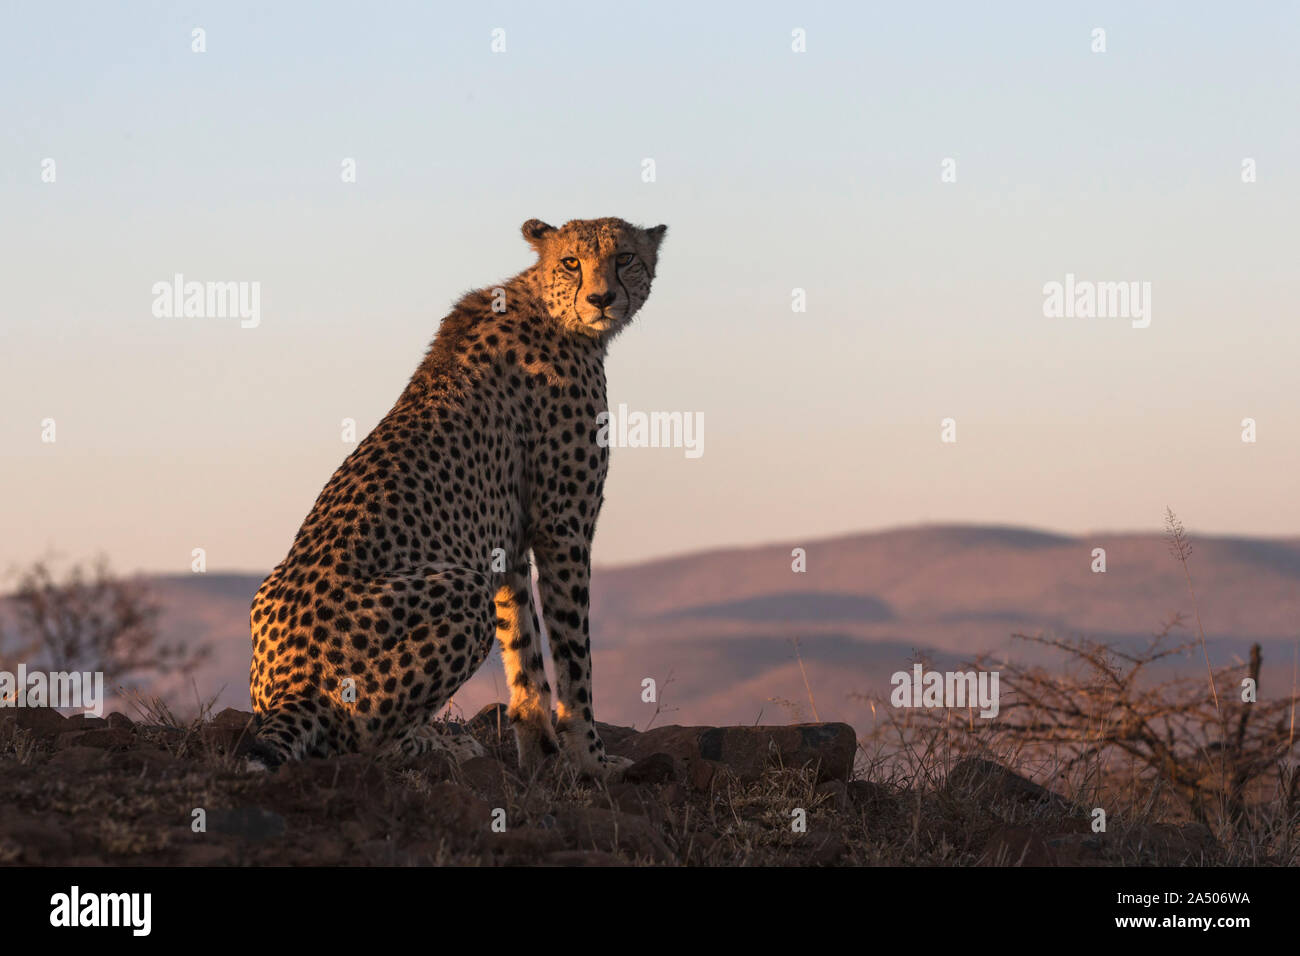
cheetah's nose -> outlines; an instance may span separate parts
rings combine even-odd
[[[615,292],[609,291],[603,294],[592,294],[585,297],[589,303],[603,310],[613,302],[615,298]]]

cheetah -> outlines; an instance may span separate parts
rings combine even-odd
[[[591,549],[608,467],[607,443],[598,441],[598,415],[607,410],[604,358],[611,340],[626,326],[648,297],[666,227],[641,228],[617,218],[570,221],[559,228],[531,218],[521,231],[538,256],[534,265],[497,286],[469,292],[454,306],[396,404],[342,463],[320,493],[285,557],[260,586],[252,602],[250,692],[259,721],[252,757],[265,768],[315,755],[378,751],[415,755],[434,748],[451,749],[437,730],[436,714],[486,658],[495,639],[501,647],[521,770],[532,773],[552,754],[562,753],[584,775],[606,779],[622,762],[607,754],[594,722],[588,612]],[[556,678],[554,721],[532,588],[533,566]]]

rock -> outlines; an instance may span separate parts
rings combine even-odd
[[[205,746],[216,753],[233,755],[248,751],[253,746],[253,737],[251,733],[241,730],[205,725],[199,729],[199,736]]]
[[[493,703],[483,706],[466,724],[466,728],[478,739],[485,742],[513,743],[514,739],[513,729],[507,714],[507,705],[500,703]]]
[[[121,728],[110,728],[105,721],[103,729],[83,730],[60,734],[58,738],[58,747],[62,749],[72,746],[91,747],[103,750],[126,750],[135,743],[136,737],[131,731]]]
[[[856,735],[849,725],[840,722],[783,726],[737,727],[694,727],[666,726],[629,737],[610,750],[637,762],[659,752],[682,760],[691,772],[694,764],[702,758],[724,766],[743,782],[755,781],[770,767],[800,768],[817,765],[819,782],[835,779],[846,780],[851,772],[856,751]]]
[[[696,791],[705,792],[710,789],[719,769],[719,765],[711,761],[700,758],[690,764],[688,780],[691,788]]]
[[[637,736],[638,732],[634,728],[608,724],[595,720],[595,727],[608,752],[613,747],[618,746]]]
[[[1047,808],[1062,813],[1070,811],[1070,804],[1067,799],[992,761],[979,758],[968,757],[962,759],[949,771],[943,786],[944,793],[949,797],[973,800],[986,805],[1004,801]]]
[[[609,752],[637,762],[658,753],[668,754],[688,765],[700,757],[698,742],[699,735],[709,728],[701,727],[670,725],[653,729],[627,738],[617,744],[607,741],[606,745]]]
[[[125,714],[120,712],[111,712],[107,718],[107,722],[110,727],[118,727],[130,730],[134,729],[135,725],[131,718]]]
[[[227,707],[220,712],[209,722],[208,726],[223,728],[241,731],[249,727],[249,724],[255,722],[255,715],[250,712],[243,711]]]
[[[107,720],[86,714],[77,714],[67,717],[65,723],[65,730],[69,731],[74,730],[107,728],[109,726]]]
[[[684,770],[680,762],[667,753],[654,753],[634,763],[623,772],[623,781],[630,783],[664,783],[672,780],[681,779],[684,775]]]
[[[20,707],[13,710],[17,727],[28,731],[38,738],[51,739],[70,729],[66,718],[53,709],[40,707]]]
[[[856,734],[849,725],[840,723],[794,725],[787,727],[740,727],[714,728],[701,735],[699,743],[701,756],[723,763],[743,781],[757,779],[769,765],[779,765],[786,768],[801,768],[814,765],[818,767],[818,783],[833,779],[846,780],[852,771],[856,748]]]
[[[207,747],[219,753],[238,756],[248,752],[255,742],[256,718],[252,713],[238,710],[234,708],[225,708],[210,721],[199,727],[199,737]]]
[[[275,838],[283,835],[287,828],[286,820],[277,813],[257,807],[243,807],[232,809],[212,809],[207,811],[207,832],[237,837],[255,841],[260,841]]]

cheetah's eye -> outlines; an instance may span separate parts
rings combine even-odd
[[[623,266],[627,265],[633,260],[634,256],[632,253],[622,253],[615,258],[618,265]]]
[[[577,271],[580,264],[578,259],[574,257],[567,257],[560,260],[562,265],[570,271]]]

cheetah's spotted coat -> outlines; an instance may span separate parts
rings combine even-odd
[[[649,293],[665,228],[642,229],[615,218],[573,221],[558,229],[533,219],[522,230],[539,255],[537,263],[500,287],[468,293],[444,321],[423,362],[392,409],[336,470],[306,518],[287,555],[260,587],[251,607],[251,694],[260,719],[256,753],[268,765],[308,755],[389,747],[413,754],[438,745],[432,718],[488,655],[494,635],[502,646],[521,765],[528,769],[561,748],[586,773],[604,775],[611,766],[593,722],[588,610],[591,545],[608,465],[608,450],[597,443],[597,415],[607,409],[603,360],[609,341],[641,307]],[[557,719],[554,728],[530,581],[529,550],[538,569],[538,584],[556,675]]]

